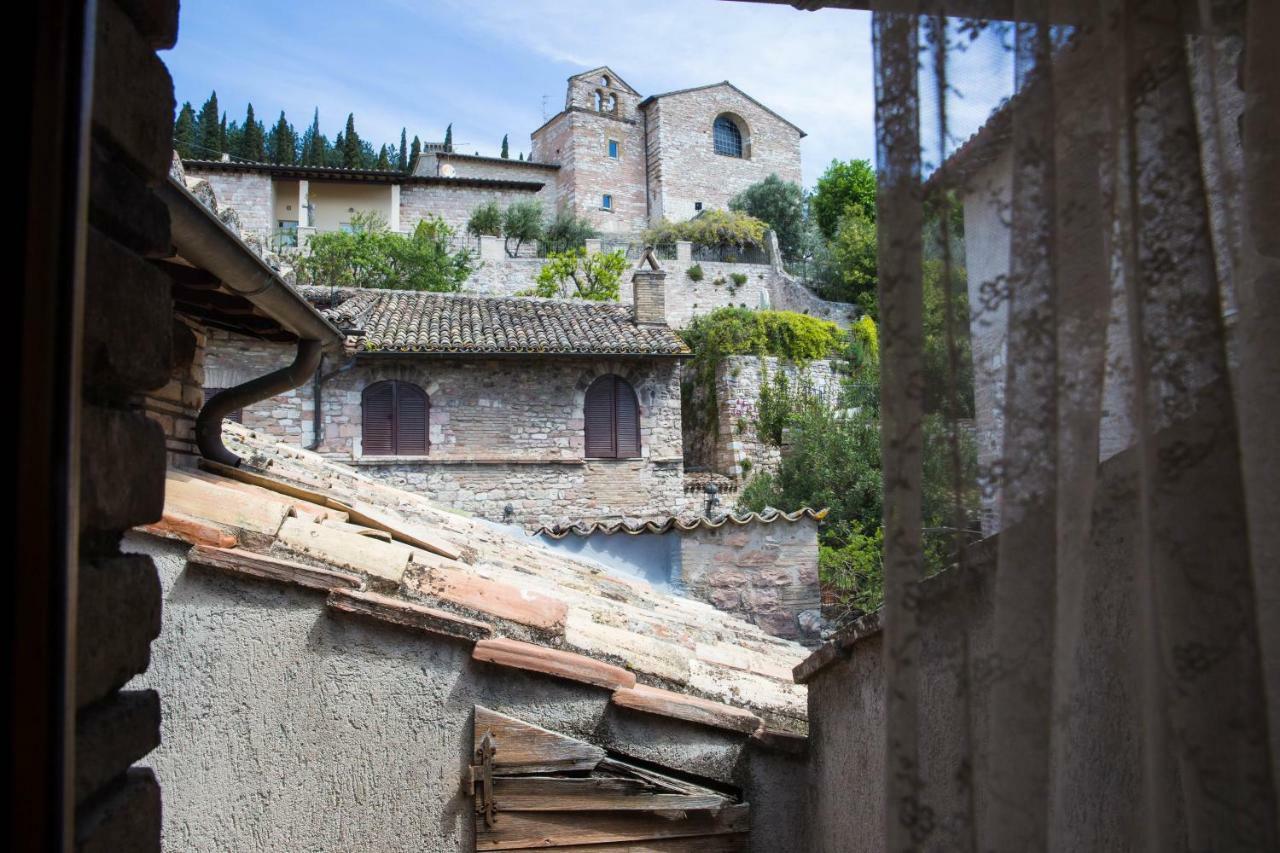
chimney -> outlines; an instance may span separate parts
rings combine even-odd
[[[639,267],[633,272],[633,296],[634,318],[637,325],[666,325],[665,302],[665,273],[660,267],[653,253],[652,247],[648,247]],[[647,261],[649,268],[644,268]]]

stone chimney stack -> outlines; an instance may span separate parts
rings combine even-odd
[[[634,317],[637,325],[666,325],[665,300],[665,273],[659,266],[651,248],[647,248],[640,266],[633,272],[633,295]],[[645,268],[646,261],[649,268]]]

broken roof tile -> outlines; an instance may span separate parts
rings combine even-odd
[[[331,591],[326,604],[331,608],[338,611],[372,618],[428,633],[472,641],[483,640],[492,634],[491,628],[485,623],[392,596],[365,591],[336,588]]]
[[[751,712],[722,703],[658,688],[638,685],[632,688],[622,688],[615,691],[612,698],[614,704],[634,710],[749,734],[753,733],[762,725],[762,721]]]
[[[584,683],[612,689],[636,686],[635,675],[622,668],[582,655],[503,637],[477,642],[472,654],[474,659],[510,667],[534,671]]]

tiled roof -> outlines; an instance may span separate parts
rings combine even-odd
[[[332,300],[329,287],[300,287],[304,295],[323,308],[322,313],[341,328],[358,330],[357,353],[412,353],[438,355],[494,355],[517,354],[655,356],[685,356],[691,352],[675,332],[666,326],[635,324],[631,307],[612,303],[520,297],[497,297],[410,291],[341,289]]]
[[[432,504],[420,494],[402,491],[294,446],[278,443],[229,422],[223,429],[227,444],[252,465],[170,471],[163,518],[143,531],[191,544],[187,561],[251,582],[264,579],[323,592],[331,611],[380,621],[421,633],[425,643],[441,635],[472,644],[476,661],[584,682],[611,690],[614,704],[762,737],[767,732],[806,733],[806,691],[791,680],[791,670],[807,657],[807,650],[707,604],[658,590],[643,581],[608,574],[600,564],[552,550],[517,530],[462,516]]]
[[[726,513],[713,518],[703,516],[691,517],[672,516],[664,519],[642,520],[599,521],[586,523],[559,524],[541,527],[535,534],[560,539],[571,534],[584,537],[597,533],[609,535],[620,533],[633,535],[666,533],[670,531],[689,532],[701,529],[716,529],[729,524],[740,526],[759,524],[770,524],[778,521],[795,522],[805,519],[820,521],[829,513],[827,509],[815,510],[805,507],[792,513],[786,513],[769,507],[762,513],[750,513],[740,514]]]
[[[540,181],[462,176],[448,177],[433,175],[416,175],[396,170],[388,170],[319,166],[307,166],[238,161],[183,159],[184,169],[197,173],[212,171],[220,172],[272,174],[282,178],[292,178],[390,184],[428,184],[485,187],[495,189],[514,189],[536,192],[546,184]]]

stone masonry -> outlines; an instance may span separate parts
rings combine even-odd
[[[487,359],[361,358],[340,365],[325,361],[321,371],[329,377],[321,384],[321,452],[390,483],[426,494],[438,503],[493,519],[543,525],[561,518],[651,517],[679,512],[685,504],[680,413],[679,362],[667,360],[588,363],[570,359],[526,360],[513,370],[513,362]],[[413,382],[427,393],[430,405],[428,457],[364,456],[361,451],[361,393],[366,386],[388,378]],[[583,402],[586,389],[597,376],[614,372],[631,382],[640,402],[642,457],[637,459],[591,460],[584,459]],[[205,362],[206,388],[230,387],[288,364],[294,355],[291,345],[261,343],[214,330]],[[243,425],[302,446],[313,447],[315,384],[311,383],[244,409]]]
[[[775,636],[817,643],[821,624],[818,573],[817,521],[806,514],[797,520],[758,521],[743,525],[729,522],[718,528],[704,526],[680,535],[680,575],[671,579],[683,592],[754,623]]]

